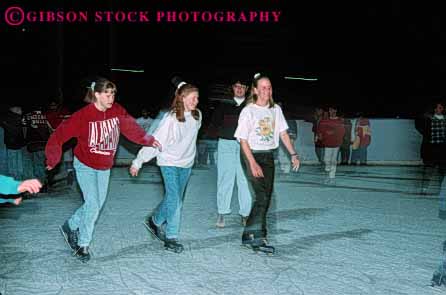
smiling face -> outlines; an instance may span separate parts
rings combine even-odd
[[[95,92],[94,94],[96,99],[95,103],[94,103],[97,109],[101,111],[106,111],[106,110],[111,108],[114,102],[115,98],[115,89],[109,88],[108,88],[104,90],[106,91],[100,92]]]
[[[232,85],[233,93],[234,91],[234,96],[238,98],[244,98],[246,94],[247,86],[240,83],[241,82],[236,82],[236,83]]]
[[[197,91],[193,91],[184,96],[183,98],[184,110],[187,112],[194,110],[195,110],[198,104],[199,100],[198,101],[199,94]]]
[[[257,95],[257,99],[256,104],[263,106],[267,105],[272,97],[272,86],[270,80],[267,78],[260,78],[262,79],[258,80],[257,85],[254,89],[254,93]]]

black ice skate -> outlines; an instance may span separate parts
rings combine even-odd
[[[68,221],[64,221],[66,222],[61,226],[59,228],[66,242],[70,248],[74,251],[76,251],[78,247],[78,232],[76,229],[75,231],[71,230],[68,224]]]
[[[176,239],[166,239],[164,245],[166,250],[171,251],[177,253],[181,253],[184,249],[183,245],[179,243],[178,242]]]
[[[254,235],[250,234],[247,238],[244,234],[244,236],[242,239],[242,246],[252,250],[256,253],[263,253],[268,255],[271,256],[275,254],[275,248],[272,246],[267,244],[266,239],[262,238],[263,239],[255,238],[254,239]]]
[[[153,237],[162,242],[166,241],[165,240],[165,238],[162,232],[160,227],[158,227],[153,221],[153,219],[150,215],[143,223],[150,233],[151,233]]]
[[[78,247],[77,252],[76,250],[75,255],[81,262],[85,263],[89,261],[91,257],[88,246],[83,246],[85,247]]]

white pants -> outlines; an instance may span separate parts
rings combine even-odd
[[[337,162],[338,157],[339,147],[330,148],[326,147],[325,149],[324,147],[324,155],[325,171],[329,173],[329,178],[333,179],[335,178]]]
[[[237,186],[239,205],[239,214],[243,216],[249,216],[251,208],[251,202],[252,202],[247,180],[241,165],[240,156],[240,144],[235,140],[219,139],[218,144],[217,169],[218,174],[217,181],[217,209],[219,214],[228,214],[232,212],[230,207],[235,181],[237,179]]]

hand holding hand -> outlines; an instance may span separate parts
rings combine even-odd
[[[162,151],[162,147],[161,143],[157,140],[155,139],[153,143],[152,142],[152,147],[157,148],[160,152]]]
[[[129,171],[131,175],[132,176],[134,177],[138,175],[139,169],[133,166],[132,165],[129,169]]]

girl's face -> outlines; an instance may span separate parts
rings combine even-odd
[[[194,91],[190,93],[183,98],[184,108],[185,111],[188,112],[196,109],[199,99],[198,101],[199,93]]]
[[[102,92],[95,92],[96,101],[95,104],[97,108],[101,111],[104,111],[111,108],[114,102],[115,96],[115,90],[110,88],[109,88]]]
[[[268,104],[270,99],[272,98],[272,86],[270,80],[267,78],[262,78],[257,82],[257,86],[258,87],[254,88],[254,92],[257,96],[257,101],[256,103],[262,106],[264,106]]]

